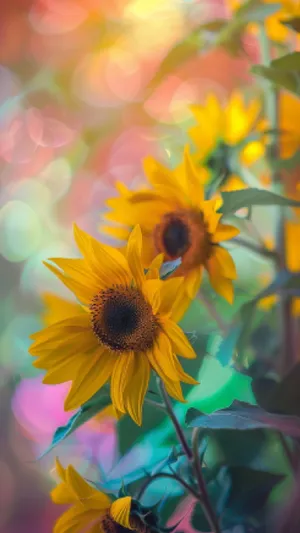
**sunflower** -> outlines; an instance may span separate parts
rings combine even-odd
[[[283,22],[300,16],[300,4],[299,0],[280,0],[276,2],[273,0],[263,0],[263,4],[278,4],[278,9],[265,19],[265,26],[268,37],[273,41],[284,43],[292,34],[289,28]],[[227,5],[230,10],[235,11],[244,3],[239,0],[226,0]],[[257,35],[258,28],[258,24],[250,23],[249,28],[250,32]]]
[[[158,519],[154,512],[150,509],[140,505],[137,501],[128,496],[124,496],[113,500],[106,494],[95,489],[82,478],[74,468],[70,465],[65,469],[56,458],[56,470],[61,482],[52,490],[51,495],[52,500],[55,504],[72,505],[69,509],[61,515],[56,522],[54,528],[53,533],[85,532],[86,533],[150,533],[159,532]]]
[[[145,266],[149,265],[157,253],[162,253],[166,262],[181,258],[181,264],[175,271],[174,276],[184,276],[184,289],[186,296],[189,301],[195,297],[200,285],[204,268],[207,270],[211,284],[217,293],[224,297],[231,304],[233,300],[233,289],[232,280],[236,278],[236,271],[234,263],[228,251],[219,244],[236,236],[240,232],[237,228],[220,222],[222,215],[216,211],[220,206],[220,199],[204,200],[204,188],[201,177],[194,165],[187,147],[183,163],[174,170],[168,169],[149,156],[144,162],[145,173],[153,189],[145,189],[135,192],[131,192],[123,186],[119,188],[120,196],[109,200],[108,205],[112,208],[112,212],[105,214],[107,219],[123,225],[118,227],[105,225],[100,229],[114,236],[126,235],[131,227],[139,223],[143,232],[144,252],[143,259]]]
[[[265,125],[264,121],[260,120],[261,104],[260,99],[253,99],[247,106],[240,92],[235,90],[231,95],[227,104],[224,108],[214,94],[209,94],[203,104],[190,106],[197,124],[189,129],[189,134],[195,145],[196,151],[194,158],[195,162],[202,167],[199,171],[202,175],[202,179],[206,182],[211,181],[214,177],[222,175],[224,183],[236,182],[239,189],[243,183],[241,179],[236,173],[234,158],[240,158],[242,164],[247,166],[253,164],[264,154],[265,150],[263,139],[250,140],[249,135],[254,132],[260,136]]]
[[[75,239],[83,259],[51,259],[53,264],[44,263],[74,294],[80,302],[72,316],[58,321],[33,335],[34,342],[30,348],[30,353],[37,358],[33,366],[47,370],[43,383],[52,384],[73,381],[65,403],[65,410],[71,410],[79,407],[94,395],[107,381],[111,381],[111,397],[114,407],[122,413],[129,413],[136,423],[141,424],[143,403],[149,381],[151,368],[162,378],[170,395],[183,402],[180,381],[192,384],[198,383],[186,374],[177,358],[177,354],[187,358],[195,358],[195,353],[181,329],[176,324],[182,313],[182,299],[180,291],[182,281],[180,277],[163,281],[158,276],[163,257],[155,257],[146,275],[141,263],[142,237],[140,228],[136,226],[129,236],[125,254],[114,248],[100,243],[75,225],[74,230]]]

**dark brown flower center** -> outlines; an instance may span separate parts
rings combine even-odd
[[[142,522],[138,517],[134,516],[130,519],[131,525],[134,529],[126,528],[114,521],[108,513],[102,519],[101,523],[104,533],[151,533],[151,528]]]
[[[202,212],[190,210],[180,210],[163,215],[159,224],[155,227],[153,236],[155,247],[158,253],[164,253],[166,260],[172,260],[182,257],[182,264],[180,268],[180,273],[205,263],[210,256],[212,244],[211,243],[211,237],[206,226]],[[176,273],[179,274],[179,268]]]
[[[135,287],[129,287],[116,285],[108,289],[104,289],[94,297],[90,307],[93,331],[101,342],[113,351],[145,351],[153,346],[157,332],[158,322],[153,314],[151,306],[145,299],[140,290]]]

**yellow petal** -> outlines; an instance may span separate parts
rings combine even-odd
[[[43,321],[46,326],[50,325],[58,321],[75,315],[80,312],[83,312],[81,306],[77,302],[73,302],[60,297],[55,294],[51,293],[42,293],[42,299],[45,306],[45,310],[42,315]]]
[[[81,252],[90,266],[91,270],[97,274],[99,278],[110,286],[112,278],[116,283],[125,284],[129,283],[131,279],[127,261],[122,253],[118,250],[110,246],[101,243],[74,225],[74,236],[77,244]]]
[[[176,178],[174,172],[157,161],[152,157],[149,156],[144,159],[143,164],[144,171],[146,176],[155,189],[156,191],[158,187],[168,187],[172,196],[178,197],[178,193],[185,194],[186,192],[184,188],[180,182]]]
[[[292,221],[286,221],[285,226],[285,237],[286,257],[287,265],[288,269],[294,272],[300,272],[300,249],[299,245],[300,241],[300,223]]]
[[[75,503],[77,500],[76,496],[70,488],[66,483],[62,482],[53,489],[50,494],[52,499],[53,503],[57,504],[61,504],[63,505],[68,504]]]
[[[173,349],[176,354],[186,358],[193,359],[197,356],[187,338],[180,327],[172,320],[167,319],[163,321],[163,326],[165,331],[171,342]]]
[[[108,352],[106,348],[99,347],[98,351],[85,360],[78,372],[78,376],[74,380],[71,388],[65,402],[64,407],[66,411],[72,410],[79,407],[93,396],[109,379],[112,373],[113,367],[115,360],[115,355],[110,352]]]
[[[71,278],[69,278],[59,269],[53,265],[46,262],[42,262],[46,267],[59,278],[66,287],[73,292],[77,299],[84,304],[89,305],[92,299],[95,294],[95,289],[88,286]]]
[[[113,502],[110,508],[110,514],[113,520],[119,524],[123,527],[129,529],[133,529],[130,523],[130,517],[132,497],[126,496],[126,497],[120,498]]]
[[[92,523],[99,518],[99,511],[86,509],[85,507],[78,504],[77,506],[74,506],[67,510],[56,522],[54,526],[53,533],[82,533],[82,531],[85,531],[87,526]]]
[[[108,509],[111,503],[110,498],[105,494],[101,492],[89,485],[71,465],[69,465],[66,472],[66,478],[68,484],[76,495],[78,500],[85,506],[96,509],[103,510]]]
[[[179,290],[174,302],[170,316],[170,318],[176,322],[179,322],[185,314],[191,303],[191,299],[187,296],[186,291],[181,288],[181,290]]]
[[[83,362],[88,355],[82,356],[77,353],[70,357],[65,358],[58,363],[52,365],[54,366],[47,372],[43,379],[43,384],[60,384],[71,380],[75,378]]]
[[[134,353],[132,352],[120,354],[116,357],[111,378],[111,396],[112,402],[116,409],[124,413],[126,412],[126,409],[124,399],[124,390],[128,383],[128,380],[132,374],[132,371],[134,363]]]
[[[204,202],[204,188],[200,181],[197,170],[192,160],[189,149],[189,145],[186,145],[184,151],[184,160],[186,176],[189,191],[191,196],[191,201],[196,200],[197,204]]]
[[[175,359],[172,349],[170,340],[164,332],[160,332],[158,337],[153,348],[147,352],[147,355],[150,363],[154,370],[160,375],[162,373],[169,377],[169,379],[174,380],[178,380],[174,359]]]
[[[177,358],[176,359],[176,367],[178,375],[178,377],[182,382],[193,385],[197,385],[200,383],[196,380],[191,376],[185,372],[181,364]]]
[[[159,279],[159,272],[164,260],[164,254],[162,253],[158,255],[151,261],[146,274],[146,279]]]
[[[161,303],[160,304],[159,311],[162,316],[167,315],[171,313],[179,291],[183,282],[183,277],[175,277],[173,278],[169,278],[162,282],[160,292]]]
[[[229,252],[224,248],[217,245],[213,247],[213,254],[210,258],[207,263],[209,265],[208,268],[212,273],[216,273],[219,276],[223,276],[230,279],[236,279],[237,275],[236,268],[233,260]]]
[[[211,274],[209,270],[209,276],[210,282],[215,291],[227,301],[231,304],[233,303],[234,295],[233,285],[231,280],[221,276]]]
[[[237,236],[240,232],[240,230],[234,226],[222,224],[218,224],[217,228],[213,236],[213,242],[217,243],[222,241],[229,240]]]
[[[67,335],[83,332],[90,331],[90,319],[88,314],[83,313],[81,314],[72,316],[67,318],[63,320],[60,320],[41,330],[29,336],[31,339],[35,340],[35,346],[37,346],[45,341],[53,343],[60,340],[66,341]]]
[[[150,377],[150,367],[149,362],[145,354],[139,353],[135,353],[133,359],[134,359],[131,371],[131,375],[129,377],[127,386],[125,387],[124,396],[124,403],[126,410],[133,420],[139,425],[141,425],[142,419],[142,410],[145,394],[146,394]]]
[[[145,297],[150,304],[152,308],[153,314],[156,314],[159,308],[160,308],[161,298],[161,290],[162,284],[161,280],[157,279],[149,279],[151,280],[146,280],[143,286],[143,293]]]
[[[62,481],[66,481],[66,470],[62,465],[60,462],[58,457],[56,457],[55,460],[55,465],[56,471],[58,475],[61,479]]]
[[[183,402],[181,403],[186,403],[186,401],[183,396],[180,382],[178,381],[174,381],[164,378],[164,381],[166,389],[169,395],[178,401]]]
[[[202,279],[203,271],[203,267],[201,266],[199,267],[194,269],[190,272],[187,275],[184,282],[184,287],[188,296],[190,300],[194,299],[200,287]]]
[[[127,258],[130,269],[138,287],[142,286],[145,280],[144,269],[142,263],[142,235],[141,230],[139,225],[136,225],[132,231],[130,235],[128,240],[126,254],[127,252]]]

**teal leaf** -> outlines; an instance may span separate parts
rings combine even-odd
[[[270,413],[259,407],[239,401],[234,401],[230,407],[214,412],[208,415],[204,414],[193,408],[189,409],[186,414],[186,424],[190,427],[197,427],[209,430],[232,430],[247,431],[261,428],[264,429],[275,429],[287,435],[298,438],[300,435],[300,421],[297,417]]]
[[[229,332],[221,342],[216,353],[216,357],[223,366],[227,366],[230,362],[234,354],[237,342],[240,337],[241,333],[241,326],[239,325],[231,328]]]
[[[71,417],[66,425],[58,427],[53,435],[52,442],[48,448],[44,451],[40,458],[44,456],[86,422],[92,418],[103,409],[108,406],[112,402],[108,393],[104,390],[99,391],[87,402]]]
[[[300,17],[294,17],[292,18],[280,21],[282,24],[293,30],[297,33],[300,33]]]
[[[262,0],[248,0],[242,4],[235,14],[235,18],[244,22],[260,22],[277,11],[281,8],[281,3],[271,3],[265,4],[260,1]]]
[[[226,215],[233,213],[242,208],[251,208],[255,206],[289,206],[298,207],[300,206],[300,202],[284,197],[263,189],[251,188],[226,192],[222,192],[223,205],[221,207],[219,211]]]
[[[160,278],[164,280],[165,279],[167,279],[170,275],[174,273],[181,264],[182,260],[181,258],[178,258],[172,261],[164,262],[161,267],[160,272]]]

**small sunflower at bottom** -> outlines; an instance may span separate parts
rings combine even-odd
[[[158,518],[151,508],[144,507],[140,503],[129,496],[123,496],[113,500],[106,494],[98,490],[85,481],[74,468],[70,464],[65,470],[57,458],[56,459],[56,469],[61,481],[51,492],[52,501],[57,504],[71,504],[70,508],[60,516],[56,522],[54,528],[53,533],[68,533],[72,531],[80,533],[157,533],[170,531],[174,528],[164,529],[159,526]]]
[[[50,259],[54,264],[44,263],[74,293],[80,303],[69,318],[61,319],[31,336],[34,341],[29,350],[37,359],[32,365],[47,371],[43,383],[54,384],[71,381],[72,385],[65,401],[65,410],[75,410],[88,400],[110,379],[110,392],[113,405],[118,412],[127,413],[140,425],[142,418],[142,408],[152,369],[161,377],[171,397],[184,402],[180,381],[191,384],[199,383],[184,371],[177,357],[196,358],[195,353],[184,333],[176,323],[183,312],[181,290],[182,278],[168,279],[164,281],[159,278],[159,269],[162,263],[162,256],[156,257],[146,274],[141,262],[142,246],[141,230],[137,225],[130,235],[125,253],[110,246],[102,244],[75,226],[74,235],[83,259]]]
[[[236,269],[230,253],[220,244],[234,237],[240,232],[236,227],[221,223],[222,214],[218,212],[222,198],[205,199],[204,187],[201,175],[193,162],[189,152],[186,147],[183,164],[173,170],[168,169],[149,156],[144,162],[144,170],[152,188],[130,191],[123,186],[119,188],[120,196],[106,202],[112,211],[105,215],[108,220],[119,224],[119,226],[103,225],[101,230],[116,237],[126,238],[132,226],[139,224],[143,234],[144,249],[143,260],[147,267],[156,255],[161,252],[167,262],[181,258],[181,263],[172,276],[184,276],[184,288],[186,296],[189,301],[195,297],[201,282],[203,270],[207,270],[211,284],[216,292],[232,304],[233,298],[233,287],[232,280],[236,278]]]

